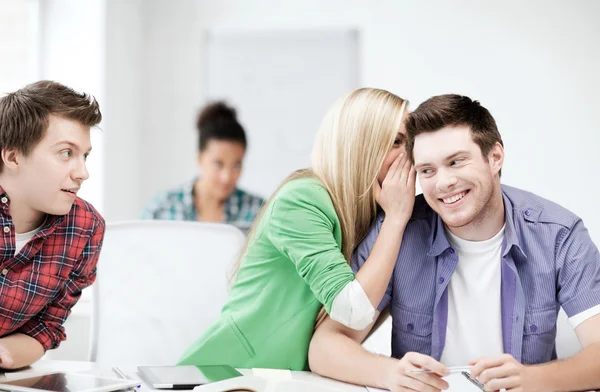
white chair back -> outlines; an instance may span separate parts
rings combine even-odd
[[[131,365],[149,364],[153,365],[174,364],[183,352],[219,314],[228,294],[228,273],[237,258],[245,239],[241,231],[231,225],[194,222],[146,220],[108,224],[98,267],[98,273],[94,294],[90,360],[101,363]]]

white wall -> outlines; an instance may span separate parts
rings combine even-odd
[[[195,115],[202,101],[202,62],[203,26],[197,15],[201,13],[195,1],[151,1],[144,1],[143,22],[143,76],[144,80],[142,128],[140,142],[141,150],[140,193],[142,202],[135,211],[130,212],[129,217],[133,218],[139,215],[143,206],[152,196],[156,192],[188,180],[195,172],[196,146]]]
[[[103,122],[105,150],[104,164],[105,172],[103,195],[106,208],[103,215],[107,221],[113,221],[136,217],[139,206],[144,201],[140,199],[141,175],[144,170],[141,154],[143,148],[144,136],[143,118],[145,114],[145,107],[143,83],[143,70],[146,65],[143,61],[143,0],[106,1],[106,21],[105,78],[106,98],[101,104],[104,117]]]
[[[244,159],[244,174],[239,183],[240,188],[259,195],[270,195],[291,172],[309,165],[315,137],[323,117],[331,103],[344,94],[360,86],[358,71],[358,33],[353,29],[336,29],[322,30],[298,30],[280,31],[276,34],[260,31],[210,30],[206,37],[205,85],[203,91],[209,99],[224,99],[236,108],[245,128],[253,130]],[[276,158],[285,157],[274,162],[272,153],[276,151]]]
[[[152,0],[144,2],[144,92],[140,200],[146,200],[155,192],[185,180],[194,172],[195,136],[193,124],[194,111],[203,103],[202,68],[203,31],[208,28],[263,29],[303,29],[337,27],[357,27],[361,35],[360,71],[363,85],[386,88],[413,101],[412,107],[433,95],[451,92],[466,94],[481,101],[496,118],[505,142],[507,155],[503,175],[505,183],[528,189],[568,207],[583,217],[596,242],[600,244],[600,210],[595,208],[595,199],[600,193],[596,172],[599,162],[594,150],[600,143],[600,118],[593,113],[600,104],[600,74],[600,26],[596,20],[600,12],[600,3],[593,0],[569,1],[498,1],[494,2],[462,1],[426,1],[422,2],[353,0],[280,2],[264,0],[180,1]],[[259,129],[248,129],[250,140]],[[284,158],[273,153],[274,162]]]
[[[0,59],[0,96],[18,89],[39,79],[39,12],[39,0],[22,0],[20,1],[0,1]]]
[[[99,100],[104,116],[105,86],[105,1],[96,0],[83,2],[75,0],[44,0],[39,3],[40,33],[40,78],[54,80],[81,91],[93,94]],[[59,359],[84,359],[87,352],[90,323],[90,289],[86,289],[80,301],[74,308],[64,327],[69,340],[62,343],[59,349],[48,352],[47,357]],[[98,129],[92,129],[92,144],[93,150],[88,159],[88,169],[91,177],[82,185],[81,197],[89,201],[103,214],[105,205],[103,196],[104,160],[104,120]]]
[[[77,90],[93,94],[101,104],[105,101],[104,78],[105,54],[105,2],[98,0],[87,1],[67,0],[40,0],[40,79],[48,79],[57,81]],[[104,174],[103,169],[103,131],[99,129],[92,129],[92,151],[87,162],[90,178],[83,184],[80,195],[94,205],[102,214],[104,210],[103,185]]]

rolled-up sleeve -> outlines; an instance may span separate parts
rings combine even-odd
[[[96,268],[103,241],[105,229],[104,222],[100,222],[96,227],[92,235],[85,246],[65,285],[59,292],[51,303],[42,311],[19,328],[18,332],[28,335],[39,341],[45,350],[53,349],[59,346],[60,342],[64,341],[66,337],[63,325],[71,311],[72,307],[76,304],[80,297],[83,289],[94,283],[96,276]]]
[[[333,303],[330,315],[332,319],[341,323],[352,329],[358,330],[362,330],[368,326],[373,320],[375,316],[375,310],[359,282],[356,278],[355,280],[346,285],[342,291],[338,294]]]
[[[600,253],[590,237],[588,231],[579,218],[570,230],[565,229],[558,241],[556,249],[556,263],[558,270],[558,300],[568,316],[571,317],[594,307],[600,304]]]
[[[335,211],[326,190],[315,185],[310,190],[283,188],[273,202],[267,230],[267,235],[274,246],[293,263],[300,277],[304,280],[316,297],[325,307],[326,311],[330,314],[333,301],[344,287],[354,280],[354,274],[343,255],[334,235],[334,223],[328,214],[328,210]],[[322,207],[330,205],[326,210]]]

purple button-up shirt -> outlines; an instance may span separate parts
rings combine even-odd
[[[504,352],[510,354],[524,364],[544,363],[556,358],[555,342],[557,313],[561,305],[569,318],[600,303],[600,255],[581,219],[561,206],[530,193],[512,187],[502,186],[505,211],[505,230],[501,254],[501,309]],[[378,309],[382,310],[389,305],[393,321],[392,338],[392,356],[400,358],[409,351],[419,352],[440,360],[445,344],[448,313],[448,284],[459,261],[458,256],[447,240],[441,219],[426,203],[420,194],[416,200],[413,215],[405,230],[402,245],[388,289]],[[371,230],[355,251],[352,264],[355,271],[364,264],[374,244],[384,218],[379,216]],[[486,328],[486,320],[481,320],[481,328]]]

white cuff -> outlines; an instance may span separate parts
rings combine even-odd
[[[582,323],[588,319],[599,314],[600,314],[600,305],[597,305],[593,307],[577,314],[569,318],[569,321],[573,329],[574,329]]]
[[[376,312],[359,282],[355,279],[344,287],[336,297],[333,302],[330,317],[334,320],[354,330],[363,330],[373,321]]]

